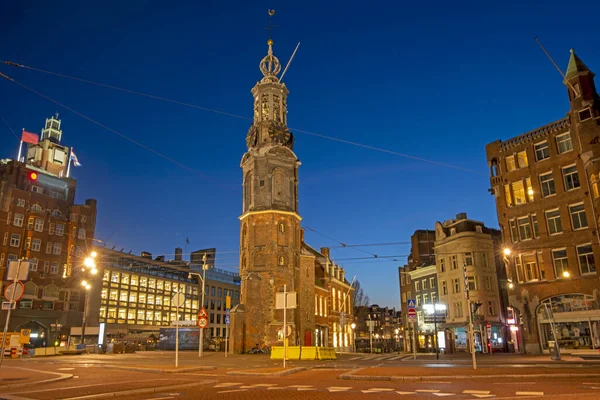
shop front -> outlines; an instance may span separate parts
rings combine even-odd
[[[561,349],[595,349],[600,348],[600,309],[598,305],[598,301],[591,296],[582,294],[566,294],[544,299],[537,308],[539,338],[543,350],[547,350],[554,345],[554,341],[557,341]]]

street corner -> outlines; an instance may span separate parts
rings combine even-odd
[[[291,367],[287,368],[279,367],[272,368],[256,368],[245,370],[229,371],[226,375],[237,376],[283,376],[293,374],[304,371],[308,369],[307,367]]]
[[[6,390],[19,388],[33,385],[46,384],[70,379],[74,376],[72,374],[47,371],[37,369],[11,366],[3,366],[1,370],[0,379],[0,391],[5,392]]]

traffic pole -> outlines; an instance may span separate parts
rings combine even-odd
[[[16,285],[18,281],[19,273],[22,260],[20,258],[18,261],[15,277],[14,275],[13,283],[14,287],[12,292],[6,319],[3,333],[1,349],[0,358],[0,367],[2,366],[2,362],[4,357],[6,338],[8,330],[9,322],[11,314],[12,306],[13,305],[16,292]]]

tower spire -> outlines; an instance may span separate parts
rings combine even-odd
[[[571,54],[568,65],[566,75],[567,79],[579,74],[583,72],[588,72],[593,74],[586,65],[575,53],[574,49],[570,49]]]

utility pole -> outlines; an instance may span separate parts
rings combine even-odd
[[[11,296],[9,300],[9,307],[7,313],[2,339],[0,358],[0,368],[4,357],[5,346],[7,335],[10,317],[12,308],[15,301],[16,294],[17,290],[16,287],[19,280],[19,274],[21,266],[22,260],[18,258],[17,262],[18,262],[16,270],[13,281],[13,288]],[[10,262],[9,264],[9,270],[10,268]],[[29,266],[27,263],[27,269]]]
[[[470,348],[472,360],[473,369],[476,370],[477,369],[477,365],[475,349],[475,343],[474,345],[475,337],[474,331],[473,318],[474,314],[472,304],[470,300],[469,290],[467,276],[467,267],[465,262],[463,265],[463,270],[464,288],[465,292],[468,318],[469,325],[468,326],[468,335],[470,344]]]

